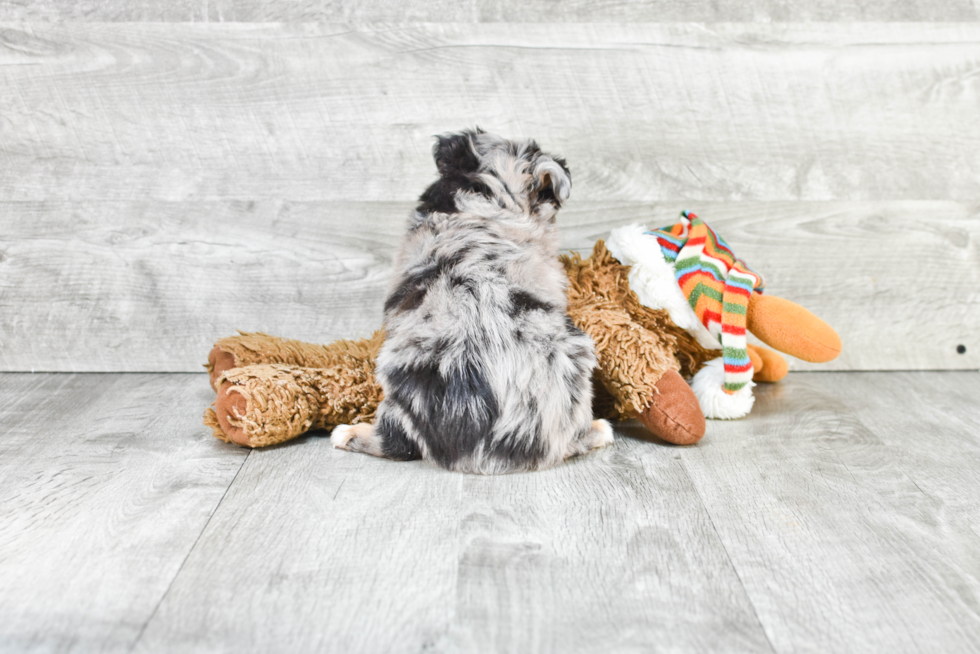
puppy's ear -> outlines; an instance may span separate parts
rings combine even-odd
[[[437,141],[433,147],[433,156],[440,174],[445,177],[460,174],[467,174],[476,172],[480,164],[478,156],[474,150],[473,143],[474,132],[468,131],[462,133],[437,136]]]
[[[550,201],[559,206],[570,196],[571,186],[571,175],[564,160],[560,158],[553,158],[544,156],[534,166],[533,173],[537,202]]]
[[[453,213],[457,211],[456,197],[461,192],[471,194],[475,193],[489,197],[493,194],[480,177],[480,158],[476,148],[476,139],[482,132],[478,128],[476,132],[468,130],[458,134],[448,134],[436,137],[436,142],[433,148],[433,155],[439,171],[439,178],[425,190],[421,196],[417,211],[424,214],[436,212]]]

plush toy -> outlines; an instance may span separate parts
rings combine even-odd
[[[325,346],[278,338],[260,333],[245,333],[219,340],[212,349],[207,365],[212,386],[217,392],[216,403],[205,412],[205,424],[211,427],[216,438],[254,448],[285,442],[314,429],[328,429],[338,424],[354,424],[371,421],[382,398],[381,389],[374,376],[374,362],[383,340],[383,333],[378,331],[368,338],[356,340],[340,340]]]
[[[217,341],[206,365],[218,397],[213,408],[206,411],[205,422],[219,439],[254,448],[284,442],[314,429],[371,421],[383,394],[374,377],[374,362],[384,336],[380,331],[362,340],[340,340],[328,345],[317,345],[255,333],[245,333]],[[569,315],[596,343],[598,365],[594,382],[594,410],[597,416],[615,419],[638,417],[656,437],[678,444],[694,443],[705,434],[704,415],[683,376],[691,376],[714,354],[672,323],[666,310],[645,307],[628,287],[628,269],[614,260],[600,240],[588,260],[576,255],[561,258],[569,280]]]
[[[827,324],[799,305],[777,297],[762,295],[764,284],[762,277],[734,255],[732,248],[695,214],[684,211],[676,224],[651,232],[636,224],[614,230],[609,237],[609,248],[618,261],[630,266],[629,285],[646,307],[666,310],[675,325],[683,328],[705,348],[720,350],[721,356],[712,359],[694,377],[691,384],[706,417],[724,419],[739,418],[749,413],[754,401],[752,391],[753,381],[777,381],[785,376],[789,365],[776,352],[747,344],[747,330],[773,348],[810,362],[828,362],[840,354],[840,337]]]
[[[694,305],[687,302],[668,261],[684,262],[691,257],[664,255],[657,238],[668,236],[693,248],[702,228],[685,213],[680,224],[657,234],[634,225],[614,232],[610,240],[613,252],[600,240],[585,261],[578,254],[561,258],[569,279],[569,317],[595,340],[598,363],[594,381],[596,416],[614,419],[638,418],[655,436],[678,445],[695,443],[705,434],[705,417],[737,417],[738,410],[718,411],[712,403],[714,395],[739,397],[746,414],[751,405],[751,381],[776,381],[786,375],[787,364],[776,352],[744,345],[744,328],[747,323],[755,334],[774,347],[806,359],[812,349],[825,358],[834,348],[836,333],[801,307],[784,300],[754,294],[742,313],[740,350],[729,352],[732,339],[723,339],[740,320],[728,314],[700,329],[697,316],[711,317],[718,312],[697,298],[710,296],[719,283],[701,278],[702,293],[689,292]],[[217,341],[206,365],[218,397],[204,419],[217,438],[244,446],[259,447],[287,441],[308,431],[372,420],[383,393],[374,377],[374,361],[384,336],[380,331],[369,338],[354,341],[344,340],[321,346],[251,332]],[[725,272],[736,271],[729,286],[735,287],[743,277],[761,292],[761,279],[733,256]],[[696,389],[717,385],[718,393],[700,392],[701,400],[683,378],[693,376]],[[730,250],[715,236],[715,247]],[[718,349],[724,344],[725,357],[718,359]],[[735,310],[726,303],[720,308]]]

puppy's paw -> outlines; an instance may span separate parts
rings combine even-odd
[[[609,422],[603,418],[592,422],[593,440],[593,448],[603,447],[614,443],[614,432]]]
[[[360,452],[378,456],[383,456],[382,444],[373,424],[360,423],[355,425],[338,425],[331,434],[331,443],[334,448],[342,449],[352,452]]]
[[[331,433],[330,439],[332,447],[339,449],[349,449],[348,445],[353,438],[357,435],[357,431],[353,425],[338,425]]]

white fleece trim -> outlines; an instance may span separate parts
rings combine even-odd
[[[704,367],[697,373],[691,381],[691,387],[695,394],[706,418],[715,419],[734,419],[743,417],[750,412],[754,403],[754,397],[752,392],[753,382],[749,381],[746,386],[733,394],[725,393],[723,389],[725,375],[723,358],[719,357],[706,363]]]
[[[646,234],[647,228],[637,224],[632,224],[611,231],[606,243],[611,254],[624,265],[632,266],[628,278],[630,286],[642,304],[652,309],[665,309],[674,323],[691,334],[701,346],[707,349],[721,349],[721,343],[701,323],[676,281],[673,268],[664,258],[655,236]]]

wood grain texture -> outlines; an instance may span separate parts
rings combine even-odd
[[[953,524],[955,533],[961,528],[980,536],[980,527],[976,519],[980,494],[980,416],[976,410],[980,399],[980,375],[968,372],[937,375],[913,372],[874,376],[835,374],[829,386],[841,403],[875,434],[883,444],[895,451],[900,469],[930,501],[934,515]],[[954,535],[950,537],[950,545],[973,557],[974,564],[980,561],[980,553],[974,540],[960,538]],[[853,401],[865,394],[869,379],[873,379],[875,401]]]
[[[168,646],[182,651],[495,652],[651,651],[667,643],[672,651],[769,651],[768,643],[673,448],[624,439],[612,448],[546,472],[490,478],[449,473],[423,463],[398,464],[330,449],[327,439],[312,438],[306,442],[252,454],[142,638],[137,651],[157,651]]]
[[[976,481],[968,485],[947,484],[940,492],[917,481],[940,471],[934,467],[918,468],[919,457],[940,459],[956,468],[959,456],[974,462],[979,443],[974,414],[980,374],[958,373],[790,375],[785,383],[757,387],[757,402],[749,419],[731,422],[711,421],[701,446],[685,450],[681,455],[776,651],[980,651],[980,535],[961,509],[976,513]],[[930,434],[937,416],[933,401],[947,408],[942,432]],[[946,438],[946,447],[932,453],[930,445]],[[891,413],[890,425],[876,424],[876,418]],[[943,395],[950,388],[958,390],[956,397]]]
[[[245,451],[214,441],[200,425],[200,415],[208,399],[206,380],[199,375],[2,375],[0,385],[0,522],[0,652],[126,652],[137,639],[244,460]]]
[[[9,370],[199,371],[214,341],[239,329],[260,330],[315,342],[328,342],[339,337],[366,335],[380,326],[382,295],[406,212],[368,204],[298,205],[287,203],[94,203],[6,205],[13,211],[0,218],[15,233],[2,237],[0,269],[0,356]]]
[[[393,0],[375,0],[371,2],[316,0],[296,3],[287,10],[256,0],[231,0],[231,19],[245,21],[276,20],[383,21],[546,23],[579,22],[589,23],[690,21],[694,22],[849,21],[973,21],[978,17],[976,4],[966,0],[946,0],[939,2],[889,0],[871,5],[849,0],[821,0],[806,3],[771,0],[723,0],[707,3],[693,3],[674,0],[601,0],[538,0],[530,2],[515,0],[478,0],[418,2],[397,2]]]
[[[381,308],[393,258],[411,203],[314,202],[146,202],[0,203],[0,369],[71,371],[197,371],[214,341],[241,328],[317,342],[366,335],[381,325]],[[603,203],[572,200],[559,215],[563,248],[586,252],[615,226],[637,222],[652,227],[673,223],[682,208],[694,210],[725,236],[737,253],[766,276],[768,292],[801,303],[836,328],[843,338],[844,354],[832,363],[818,365],[794,362],[795,369],[980,369],[980,341],[973,326],[980,323],[980,204],[941,202],[719,203]]]
[[[569,158],[579,198],[595,201],[874,200],[925,199],[973,201],[980,196],[980,134],[975,117],[980,98],[980,24],[875,23],[865,24],[432,24],[356,26],[341,24],[35,24],[28,28],[9,24],[0,34],[0,185],[8,200],[252,200],[411,201],[431,179],[431,135],[477,124],[510,136],[531,136]]]
[[[888,0],[872,3],[862,3],[855,0],[820,0],[808,2],[777,0],[724,0],[708,3],[695,3],[678,0],[561,0],[432,0],[428,1],[368,0],[309,0],[286,3],[272,3],[259,0],[100,0],[1,0],[0,21],[62,20],[115,21],[236,21],[265,22],[270,21],[491,22],[517,23],[679,21],[711,22],[722,21],[970,21],[978,19],[977,4],[968,0]]]
[[[222,5],[222,0],[8,0],[0,0],[0,21],[19,22],[101,21],[112,22],[170,21],[179,22],[203,21],[221,19],[220,10],[212,5]]]
[[[653,651],[979,652],[980,637],[980,532],[976,525],[980,429],[976,408],[980,377],[975,371],[913,373],[792,373],[780,384],[758,386],[756,408],[745,420],[711,422],[701,443],[687,448],[640,440],[636,425],[621,424],[614,445],[549,471],[492,478],[452,474],[421,462],[397,463],[335,450],[317,435],[251,454],[213,439],[197,421],[211,395],[204,375],[0,375],[0,495],[0,651],[636,652]]]

